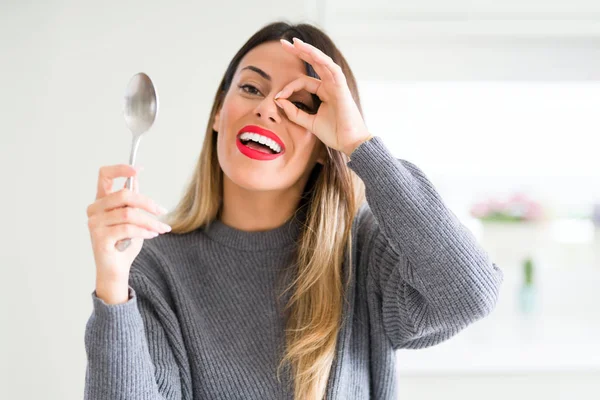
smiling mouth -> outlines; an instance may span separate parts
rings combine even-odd
[[[247,141],[241,140],[242,144],[252,149],[262,152],[266,154],[279,154],[275,152],[275,151],[268,147],[264,145],[248,140]]]
[[[242,144],[247,147],[254,150],[267,154],[280,154],[282,150],[280,145],[271,139],[270,139],[258,134],[249,132],[246,132],[239,135],[239,139]]]

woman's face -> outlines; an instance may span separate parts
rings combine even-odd
[[[217,155],[226,179],[248,190],[264,191],[284,190],[294,186],[301,191],[312,169],[317,162],[323,163],[325,154],[322,142],[308,130],[291,122],[286,116],[282,109],[275,104],[274,97],[286,85],[306,73],[303,61],[283,49],[278,41],[264,43],[256,47],[246,54],[239,64],[222,106],[215,118],[213,129],[218,132],[217,145]],[[310,113],[316,112],[310,93],[303,91],[294,93],[289,99],[298,107]],[[253,141],[266,141],[267,146]]]

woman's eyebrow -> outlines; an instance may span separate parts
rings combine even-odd
[[[253,71],[257,73],[262,76],[262,77],[268,81],[271,81],[271,76],[265,72],[261,69],[255,66],[250,65],[243,68],[241,71],[248,69]]]

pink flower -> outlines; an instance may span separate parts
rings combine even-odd
[[[531,202],[526,212],[524,217],[528,220],[537,220],[541,218],[543,213],[541,212],[543,211],[541,205],[537,203],[533,202]]]
[[[499,199],[491,199],[490,201],[489,199],[490,208],[492,211],[499,212],[505,211],[508,204],[507,202]]]
[[[510,196],[508,200],[494,198],[490,198],[485,201],[474,204],[471,208],[470,213],[476,218],[485,218],[495,214],[506,217],[515,218],[518,220],[536,220],[542,217],[543,211],[542,206],[537,202],[530,199],[525,193],[517,193]]]
[[[490,210],[488,205],[484,203],[478,203],[474,205],[473,205],[471,209],[471,215],[475,217],[476,218],[482,218],[486,216],[489,212]]]

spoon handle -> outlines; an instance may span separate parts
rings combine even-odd
[[[141,135],[137,135],[133,137],[129,163],[132,166],[134,166],[137,150],[141,139]],[[126,250],[130,246],[131,242],[131,238],[125,238],[127,239],[122,239],[118,241],[115,245],[116,249],[122,252]],[[128,177],[126,181],[125,187],[129,190],[134,190],[133,185],[133,177]]]
[[[125,238],[127,239],[122,239],[118,241],[115,245],[115,248],[121,252],[125,251],[130,245],[131,243],[131,239],[129,238]],[[133,181],[132,177],[128,177],[126,181],[126,188],[130,190],[133,190]]]

